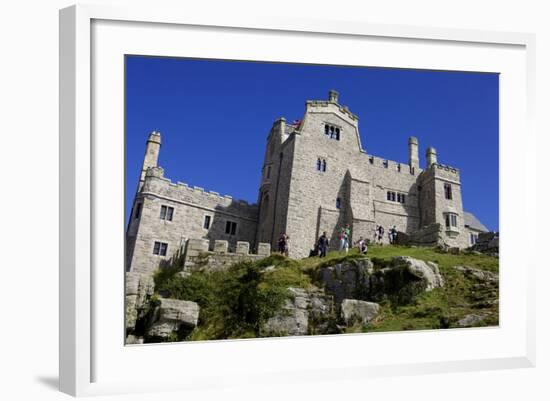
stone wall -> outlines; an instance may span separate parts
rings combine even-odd
[[[476,244],[469,248],[471,250],[480,252],[495,256],[499,255],[499,232],[486,232],[484,233],[479,233],[478,238]]]
[[[419,180],[422,188],[422,193],[420,206],[422,210],[421,224],[424,226],[436,223],[441,225],[443,232],[443,240],[448,246],[453,247],[465,248],[469,246],[469,232],[464,225],[464,216],[461,191],[460,173],[458,169],[448,166],[440,164],[432,164],[429,168],[425,170]],[[457,224],[456,228],[450,228],[446,227],[446,213],[452,213],[457,215]],[[445,198],[445,185],[451,185],[452,199]]]
[[[444,231],[440,223],[434,223],[424,227],[412,233],[406,234],[408,233],[398,232],[397,245],[405,245],[412,246],[410,245],[431,247],[433,246],[444,245]]]
[[[338,231],[346,224],[352,225],[352,240],[356,241],[361,236],[368,238],[373,237],[375,224],[382,224],[386,230],[395,225],[400,231],[411,232],[419,228],[417,179],[421,169],[411,169],[407,163],[401,163],[368,155],[362,148],[359,138],[357,118],[341,105],[323,101],[307,102],[304,118],[294,134],[289,139],[293,146],[288,148],[292,152],[289,156],[292,161],[289,174],[288,198],[280,197],[278,208],[287,212],[283,228],[290,237],[290,257],[303,257],[307,255],[320,234],[326,230],[333,244],[337,244]],[[340,140],[330,139],[324,132],[324,124],[337,126],[340,130]],[[387,200],[388,190],[404,194],[406,200],[404,204]],[[316,164],[318,157],[327,162],[327,171],[317,171]],[[340,197],[340,210],[335,206]],[[276,230],[276,238],[280,234],[282,230]],[[389,242],[386,236],[383,241]]]
[[[210,271],[223,270],[235,263],[247,260],[253,261],[262,259],[271,255],[270,244],[264,243],[259,243],[256,253],[252,253],[248,242],[241,241],[237,242],[235,250],[230,252],[228,240],[216,240],[212,251],[209,250],[209,244],[208,240],[202,239],[190,239],[187,243],[184,259],[184,271],[190,271],[206,269]]]
[[[213,249],[215,239],[227,240],[230,249],[235,249],[239,241],[246,241],[254,246],[257,226],[257,206],[241,201],[237,201],[228,196],[222,196],[215,192],[207,192],[198,187],[193,187],[180,183],[175,184],[164,177],[162,168],[149,168],[141,191],[137,194],[127,233],[127,271],[151,272],[157,269],[160,264],[168,260],[176,253],[181,251],[188,238],[203,238],[207,240],[209,249]],[[153,255],[155,241],[168,244],[166,255]],[[160,219],[161,206],[173,207],[172,220]],[[237,223],[235,234],[226,233],[226,225],[228,221]],[[204,227],[206,215],[210,218],[209,228]],[[135,214],[139,208],[139,215]]]

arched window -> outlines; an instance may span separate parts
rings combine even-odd
[[[336,140],[340,140],[340,130],[341,129],[337,128],[335,130],[335,138]]]
[[[323,159],[322,162],[322,171],[325,172],[326,172],[327,168],[327,164],[325,159]]]
[[[341,199],[338,197],[336,200],[336,207],[337,209],[341,209]]]
[[[329,125],[327,124],[325,124],[325,133],[328,137],[329,133]]]
[[[318,158],[317,161],[317,169],[318,171],[322,171],[322,162],[320,158]]]

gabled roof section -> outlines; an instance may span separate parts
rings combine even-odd
[[[487,232],[489,231],[472,213],[464,211],[464,222],[465,226],[476,230]]]

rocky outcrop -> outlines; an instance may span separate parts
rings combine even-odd
[[[453,268],[463,273],[467,277],[472,277],[480,281],[490,283],[498,284],[499,280],[498,274],[492,272],[471,267],[467,266],[454,266]]]
[[[399,303],[405,303],[412,302],[415,297],[422,292],[444,286],[444,281],[437,265],[431,262],[426,262],[409,257],[395,257],[391,262],[376,266],[367,258],[346,261],[335,265],[321,268],[317,275],[317,280],[324,288],[327,293],[333,295],[336,309],[340,311],[340,305],[344,299],[350,299],[379,302],[386,299],[393,299]]]
[[[482,322],[488,315],[489,314],[484,313],[481,313],[477,314],[470,314],[461,319],[457,322],[457,326],[462,327],[470,327],[475,326]]]
[[[426,262],[406,256],[400,256],[393,258],[392,263],[393,268],[405,267],[409,273],[423,280],[426,284],[425,291],[430,291],[436,288],[444,286],[444,281],[442,276],[436,263],[430,262]]]
[[[182,331],[189,332],[197,325],[199,316],[199,306],[196,302],[178,300],[174,299],[160,298],[151,318],[151,323],[147,331],[147,337],[153,338],[168,339],[176,332]]]
[[[353,260],[347,261],[319,269],[318,280],[323,284],[326,291],[334,296],[335,303],[338,305],[346,298],[353,299],[367,299],[370,287],[370,277],[374,270],[373,263],[368,258]]]
[[[341,316],[345,323],[349,326],[357,322],[363,324],[367,324],[377,316],[381,307],[376,303],[352,299],[344,299],[341,304]]]
[[[328,331],[328,321],[334,310],[332,297],[325,295],[323,291],[317,288],[307,289],[288,287],[291,297],[286,301],[281,311],[266,321],[260,329],[260,336],[293,336],[309,334],[317,334]]]
[[[126,345],[130,345],[143,344],[144,342],[144,338],[140,336],[130,335],[129,334],[126,338]]]
[[[137,320],[142,317],[144,307],[145,307],[149,299],[154,294],[154,282],[153,277],[147,274],[128,272],[126,275],[125,291],[126,329],[131,331],[135,328]]]

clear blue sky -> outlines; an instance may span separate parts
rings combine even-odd
[[[460,168],[464,209],[473,213],[490,229],[498,231],[498,162],[498,74],[493,74],[374,68],[204,60],[126,56],[126,219],[129,214],[139,175],[147,137],[151,130],[161,131],[162,143],[159,162],[168,178],[256,203],[266,138],[273,121],[282,116],[289,121],[302,118],[306,100],[325,99],[330,88],[340,92],[340,102],[358,115],[362,146],[368,153],[400,162],[408,162],[408,136],[418,136],[420,160],[423,167],[425,150],[430,145],[437,149],[439,162]]]

